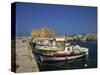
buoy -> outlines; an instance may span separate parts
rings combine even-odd
[[[85,64],[83,65],[86,67],[89,65]]]

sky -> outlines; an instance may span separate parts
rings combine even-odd
[[[19,36],[25,36],[30,35],[30,34],[32,30],[32,29],[37,28],[41,28],[45,27],[51,29],[57,33],[58,35],[67,34],[82,34],[93,33],[97,33],[97,8],[95,7],[78,6],[66,5],[60,5],[48,4],[26,3],[18,3],[20,2],[16,3],[16,35]]]

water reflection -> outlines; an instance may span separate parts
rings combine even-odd
[[[50,70],[48,71],[57,70],[63,70],[70,69],[74,69],[87,68],[88,64],[87,61],[88,60],[87,56],[84,56],[84,57],[72,60],[60,61],[54,61],[48,62],[50,61],[46,62],[43,62],[39,63],[39,65],[40,71],[44,71],[45,70],[46,71]]]

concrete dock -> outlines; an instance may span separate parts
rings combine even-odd
[[[16,41],[16,65],[17,67],[16,72],[20,72],[18,73],[23,72],[35,72],[39,71],[38,66],[35,59],[31,49],[28,42],[28,39],[23,37],[24,38],[17,38]]]

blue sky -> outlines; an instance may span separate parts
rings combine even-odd
[[[31,30],[35,28],[38,28],[45,27],[49,28],[53,30],[57,33],[61,35],[62,34],[76,34],[93,33],[97,33],[97,8],[95,7],[87,7],[77,6],[61,5],[42,4],[28,3],[16,3],[16,32],[17,36],[31,35],[30,34]]]

